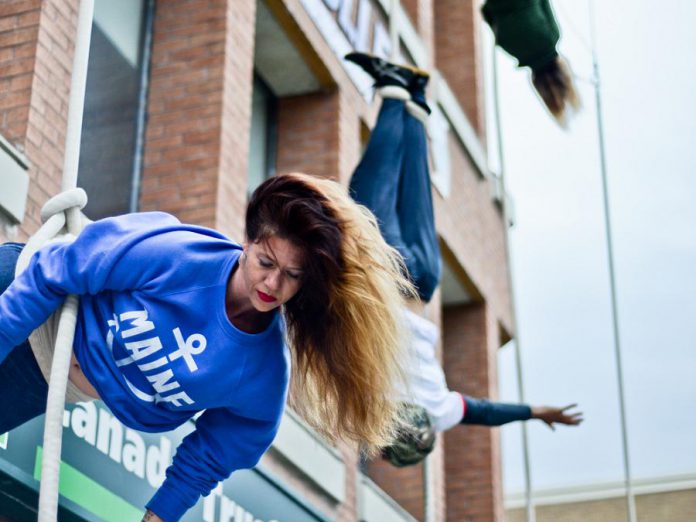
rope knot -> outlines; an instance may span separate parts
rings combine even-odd
[[[88,200],[86,192],[81,188],[73,188],[60,193],[48,200],[43,206],[40,213],[42,222],[45,223],[54,215],[62,213],[69,209],[76,208],[83,209],[86,205]]]

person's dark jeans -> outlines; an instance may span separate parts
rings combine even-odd
[[[13,349],[0,365],[0,434],[4,433],[45,412],[48,387],[27,340]],[[4,292],[14,279],[15,266],[23,245],[18,243],[5,243],[0,246],[0,295]]]
[[[409,277],[416,286],[423,301],[429,301],[439,282],[441,271],[441,259],[435,228],[428,162],[425,130],[422,123],[409,114],[403,101],[388,98],[383,100],[377,122],[360,163],[354,173],[350,184],[351,194],[355,200],[369,208],[377,217],[382,234],[386,241],[400,252],[404,258]]]

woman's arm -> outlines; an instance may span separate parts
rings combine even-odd
[[[129,214],[97,221],[87,226],[73,243],[64,242],[46,245],[32,257],[27,267],[0,296],[0,363],[14,347],[21,343],[57,309],[68,294],[92,295],[109,290],[117,291],[170,292],[194,280],[201,283],[206,274],[186,274],[175,261],[185,255],[201,255],[192,244],[201,234],[192,235],[189,226],[180,224],[176,218],[160,212],[139,214]]]
[[[206,495],[221,481],[226,479],[234,470],[252,468],[266,451],[275,437],[280,421],[264,421],[239,416],[224,407],[206,410],[196,421],[196,429],[184,439],[178,447],[171,466],[166,470],[166,479],[146,506],[153,518],[144,520],[174,522],[179,520],[201,497]]]
[[[575,403],[561,408],[544,406],[532,407],[525,404],[509,404],[474,398],[469,396],[463,396],[465,406],[462,424],[476,424],[490,426],[498,426],[516,421],[525,421],[531,419],[540,419],[552,429],[555,429],[554,424],[577,425],[583,421],[583,412],[571,412],[567,411],[577,407]]]
[[[490,426],[498,426],[515,421],[527,420],[532,418],[532,410],[528,405],[522,404],[512,404],[496,402],[485,399],[474,398],[469,396],[463,396],[464,404],[464,415],[461,424],[474,424]]]

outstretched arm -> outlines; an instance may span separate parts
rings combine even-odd
[[[528,405],[522,404],[511,404],[491,401],[486,399],[475,398],[468,396],[463,396],[464,404],[464,413],[461,424],[473,424],[489,426],[498,426],[515,421],[523,421],[532,418],[532,410]]]
[[[463,396],[464,404],[464,414],[461,424],[474,424],[490,426],[498,426],[516,421],[525,421],[531,419],[539,419],[546,423],[551,429],[555,429],[554,424],[577,425],[583,421],[582,412],[576,412],[567,411],[577,407],[576,403],[562,408],[544,406],[536,407],[531,407],[525,404],[510,404],[475,398],[468,396]]]

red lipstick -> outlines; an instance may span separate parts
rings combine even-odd
[[[276,298],[272,296],[257,290],[257,294],[260,300],[266,303],[271,303],[277,300],[276,299]]]

